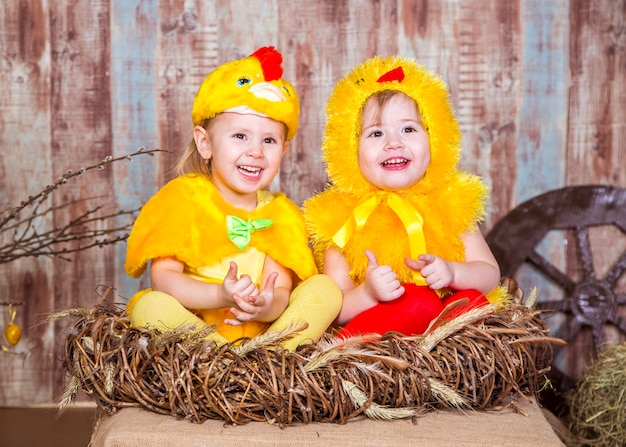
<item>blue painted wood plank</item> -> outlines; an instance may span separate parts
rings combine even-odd
[[[157,65],[158,37],[158,2],[138,0],[116,0],[111,2],[110,22],[111,26],[111,80],[113,143],[113,154],[117,156],[134,152],[137,148],[144,147],[151,149],[159,146],[159,134],[157,113],[158,107],[158,69]],[[116,167],[115,197],[120,209],[134,209],[140,207],[158,189],[158,171],[156,161],[150,157],[139,157],[132,162]],[[123,270],[126,248],[126,244],[118,244],[116,251],[117,267],[119,271],[117,282],[118,294],[129,298],[139,287],[139,282],[127,276]]]
[[[523,3],[522,19],[524,23],[523,32],[523,96],[518,123],[520,127],[516,183],[516,202],[520,203],[543,192],[565,186],[565,173],[568,97],[569,61],[569,0],[530,0]]]

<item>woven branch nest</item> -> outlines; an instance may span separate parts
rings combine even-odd
[[[412,417],[435,409],[482,410],[502,408],[514,397],[535,395],[551,365],[554,342],[538,311],[516,302],[497,312],[490,309],[473,310],[432,330],[428,335],[407,337],[392,332],[380,337],[355,337],[341,341],[329,335],[316,343],[300,346],[295,352],[283,350],[278,343],[299,328],[282,333],[268,334],[219,347],[204,338],[208,333],[185,328],[165,333],[131,326],[122,306],[107,303],[103,301],[91,309],[73,309],[53,315],[51,319],[72,317],[76,319],[66,340],[64,367],[70,379],[60,403],[61,410],[81,391],[91,396],[100,408],[109,413],[126,406],[139,406],[151,411],[199,423],[207,419],[220,419],[233,424],[261,421],[283,425],[317,422],[344,423],[359,415],[382,419]]]

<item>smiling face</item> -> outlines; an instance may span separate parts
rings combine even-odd
[[[387,98],[370,97],[365,104],[362,115],[362,124],[359,138],[358,159],[359,168],[366,180],[379,189],[390,191],[399,191],[413,186],[423,177],[430,162],[431,158],[428,134],[424,128],[415,102],[405,94],[396,92]]]
[[[252,210],[256,207],[256,192],[268,186],[277,173],[283,156],[289,147],[289,143],[286,139],[286,126],[278,121],[253,114],[244,114],[224,112],[211,119],[206,129],[198,125],[194,130],[194,137],[198,151],[205,160],[209,160],[212,180],[225,200],[236,207]]]

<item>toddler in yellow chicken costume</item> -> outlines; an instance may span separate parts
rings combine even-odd
[[[317,341],[336,317],[341,306],[341,292],[329,277],[319,274],[309,247],[301,210],[282,193],[271,193],[265,190],[277,173],[282,159],[298,127],[299,101],[293,86],[282,78],[282,55],[272,47],[262,47],[246,58],[225,63],[207,76],[196,95],[192,113],[194,127],[193,138],[177,166],[178,177],[168,183],[149,200],[142,209],[129,236],[125,269],[131,277],[140,277],[150,263],[151,288],[137,293],[127,305],[132,325],[166,330],[191,324],[201,328],[207,325],[216,325],[216,329],[210,337],[220,344],[270,331],[280,331],[298,325],[305,328],[283,343],[284,348],[295,349],[299,344]]]
[[[477,225],[484,213],[486,188],[478,177],[458,170],[461,135],[450,105],[447,89],[442,80],[412,59],[395,56],[386,58],[376,57],[367,60],[338,82],[326,105],[327,120],[322,147],[330,184],[325,190],[304,203],[305,217],[318,267],[336,281],[344,295],[342,308],[336,322],[343,327],[339,337],[368,333],[398,332],[408,335],[424,333],[433,321],[442,315],[452,317],[467,309],[492,302],[503,303],[507,298],[506,290],[499,286],[500,270]]]

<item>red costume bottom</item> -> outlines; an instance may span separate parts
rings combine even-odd
[[[463,299],[469,300],[469,304],[459,305],[445,319],[452,319],[469,310],[489,303],[483,294],[472,289],[455,292],[441,299],[435,291],[426,286],[417,286],[413,284],[403,284],[406,292],[398,299],[386,302],[381,302],[377,305],[359,314],[354,318],[339,332],[338,336],[344,339],[355,335],[370,333],[384,334],[389,331],[393,331],[408,335],[416,335],[423,334],[434,319],[438,317],[446,306],[453,302]]]

